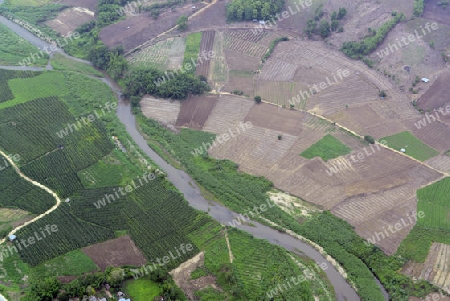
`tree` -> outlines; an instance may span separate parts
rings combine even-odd
[[[321,20],[319,24],[319,29],[320,35],[324,38],[328,37],[330,34],[330,25],[328,21],[326,20]]]
[[[344,7],[340,7],[342,8],[339,8],[338,16],[337,16],[339,20],[343,19],[345,16],[347,12],[345,8]]]
[[[185,31],[187,28],[188,24],[188,20],[187,16],[183,15],[181,16],[180,16],[177,22],[178,27],[180,31]]]
[[[304,31],[308,37],[310,37],[315,33],[317,25],[316,21],[313,19],[311,19],[307,21],[307,26]]]
[[[281,140],[282,139],[282,135],[280,133],[278,136],[278,140]]]
[[[374,144],[375,142],[374,138],[372,136],[366,135],[365,137],[364,135],[364,140],[371,144]]]
[[[379,93],[379,96],[383,98],[387,96],[386,92],[383,90],[382,89]]]
[[[293,110],[294,108],[294,104],[290,104],[290,109]]]
[[[333,20],[331,23],[331,31],[336,31],[339,25],[339,20]]]
[[[32,297],[38,298],[38,300],[45,301],[52,301],[57,295],[61,286],[61,283],[54,277],[50,278],[46,278],[42,280],[38,280],[35,282],[31,284],[31,286],[30,293]]]
[[[261,104],[261,97],[258,95],[254,97],[255,102],[259,104],[260,102]]]
[[[334,21],[332,20],[337,20],[337,12],[333,12],[331,16],[331,20]]]

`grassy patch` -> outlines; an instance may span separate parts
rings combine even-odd
[[[106,156],[97,163],[79,172],[78,175],[84,187],[89,188],[93,188],[113,186],[124,186],[129,185],[132,180],[142,176],[142,172],[134,165],[130,163],[126,156],[121,150],[115,149],[112,153]]]
[[[9,86],[14,96],[14,99],[0,104],[0,110],[6,108],[14,106],[18,104],[23,103],[39,98],[44,98],[57,95],[64,94],[68,92],[64,79],[61,73],[53,72],[47,72],[38,76],[27,78],[22,78],[12,79],[8,81]]]
[[[126,282],[124,289],[127,294],[132,300],[137,301],[144,301],[153,300],[153,298],[160,295],[161,291],[159,285],[147,279],[141,278],[140,279],[132,280]]]
[[[425,217],[418,220],[418,225],[428,228],[433,228],[437,229],[450,230],[450,178],[446,178],[433,184],[418,190],[417,192],[418,204],[418,211],[425,211]]]
[[[196,62],[200,51],[200,45],[202,37],[202,33],[200,32],[195,32],[197,33],[193,33],[189,34],[186,40],[186,46],[184,56],[183,65],[184,67],[186,63],[188,63],[192,65],[192,61]],[[195,72],[195,68],[194,68],[189,71],[186,72],[191,72],[193,75]]]
[[[31,269],[32,276],[37,278],[44,277],[67,276],[78,276],[87,273],[99,270],[98,266],[86,255],[80,250],[74,250],[63,255],[55,258],[44,263],[40,264],[35,267]]]
[[[0,65],[11,65],[16,66],[20,65],[19,63],[32,54],[38,53],[40,50],[24,39],[20,37],[3,24],[0,24]],[[45,52],[45,58],[40,58],[31,65],[35,66],[41,66],[41,67],[46,65],[49,57]]]
[[[406,154],[420,161],[424,161],[439,154],[439,152],[425,144],[410,132],[406,131],[391,136],[385,137],[379,140],[380,141],[385,140],[390,147],[400,151],[402,148],[406,150]]]
[[[98,71],[90,65],[74,61],[60,54],[55,53],[53,57],[50,62],[52,66],[55,70],[72,71],[90,75],[101,77],[103,76],[101,72]]]
[[[307,149],[303,152],[300,155],[308,159],[311,159],[317,156],[321,157],[325,161],[344,155],[351,153],[351,149],[336,138],[329,134],[318,141],[312,145]]]

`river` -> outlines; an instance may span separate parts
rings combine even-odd
[[[227,208],[214,202],[207,200],[202,196],[198,187],[189,175],[183,171],[175,168],[169,164],[150,148],[144,138],[137,129],[135,117],[131,112],[129,103],[120,97],[120,89],[116,83],[106,75],[102,80],[110,86],[113,90],[117,92],[119,100],[117,111],[117,115],[120,120],[125,126],[128,133],[136,143],[160,168],[166,172],[168,180],[182,193],[191,206],[197,209],[208,213],[212,218],[225,225],[232,221],[238,214],[231,211]],[[347,301],[361,300],[356,292],[338,272],[316,249],[294,237],[280,232],[257,222],[252,221],[253,226],[240,225],[238,228],[251,234],[255,237],[268,240],[271,243],[282,247],[286,249],[306,256],[318,263],[326,263],[328,267],[324,271],[335,291],[337,300],[342,301],[349,300]],[[39,48],[48,47],[51,45],[36,37],[18,25],[5,18],[0,15],[0,22],[7,26],[13,31]],[[91,63],[65,54],[62,50],[58,52],[76,61],[80,62]],[[383,286],[377,281],[384,295],[386,300],[388,300],[388,295]],[[20,69],[37,70],[40,68],[30,67]],[[16,66],[10,69],[18,69]],[[3,1],[4,0],[0,0],[0,5]],[[3,296],[0,295],[0,301]]]

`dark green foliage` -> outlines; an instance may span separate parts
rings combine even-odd
[[[274,50],[277,44],[282,41],[288,41],[289,39],[289,38],[284,36],[279,38],[278,38],[272,41],[269,47],[269,48],[262,58],[262,61],[265,62],[270,56]]]
[[[260,102],[261,104],[261,97],[258,95],[254,97],[255,102],[259,104]]]
[[[45,261],[66,253],[73,250],[115,237],[112,230],[83,221],[73,215],[70,211],[70,205],[62,203],[58,209],[17,232],[17,240],[15,244],[22,259],[27,263],[33,266]],[[45,238],[40,240],[35,239],[35,243],[25,248],[18,245],[20,240],[35,237],[37,232],[40,238],[44,236],[40,233],[48,225],[57,225],[57,231],[50,234],[44,230]]]
[[[147,94],[165,98],[181,99],[185,99],[190,93],[195,94],[200,94],[210,90],[209,86],[198,78],[191,74],[182,73],[174,71],[167,72],[168,76],[160,70],[153,68],[149,68],[144,70],[134,70],[128,73],[124,79],[125,88],[124,93],[127,96],[140,96]]]
[[[384,39],[391,29],[395,27],[395,25],[404,17],[403,13],[399,14],[391,20],[382,25],[378,30],[375,35],[367,37],[360,41],[356,41],[344,42],[341,50],[348,56],[354,59],[360,59],[364,55],[368,55],[374,50],[382,43]]]
[[[383,90],[382,89],[379,93],[379,96],[383,98],[387,96],[386,92]]]
[[[326,20],[321,20],[319,24],[319,32],[323,39],[329,36],[330,34],[330,25],[328,21]]]
[[[181,15],[177,21],[178,29],[181,31],[185,31],[187,29],[188,25],[188,20],[187,16],[183,15]]]
[[[310,37],[316,32],[317,24],[315,20],[313,19],[311,19],[307,21],[307,26],[304,30],[307,36]]]
[[[372,136],[366,135],[365,137],[364,135],[364,140],[371,144],[374,144],[375,142],[374,138]]]
[[[331,23],[331,31],[336,31],[338,29],[339,25],[339,20],[333,20]]]
[[[42,301],[53,301],[57,294],[61,286],[61,283],[55,278],[48,278],[32,283],[31,282],[30,293],[30,298]]]
[[[347,12],[345,7],[340,7],[338,12],[337,19],[340,20],[344,18]]]
[[[245,20],[248,21],[253,19],[264,20],[268,20],[275,16],[275,14],[280,12],[284,5],[284,0],[261,0],[257,1],[255,0],[233,0],[227,7],[227,13],[226,11],[227,20],[232,21],[241,21]]]
[[[113,23],[118,20],[119,20],[121,16],[120,11],[121,6],[124,6],[128,2],[125,0],[99,0],[98,2],[96,15],[97,19],[97,27],[101,28]]]

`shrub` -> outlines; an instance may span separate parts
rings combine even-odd
[[[254,97],[255,102],[259,104],[260,102],[261,104],[261,97],[258,95]]]
[[[374,138],[372,136],[366,135],[365,137],[364,135],[364,140],[371,144],[374,144],[375,142]]]
[[[382,89],[379,93],[379,96],[384,98],[385,97],[387,96],[386,92],[383,90]]]

